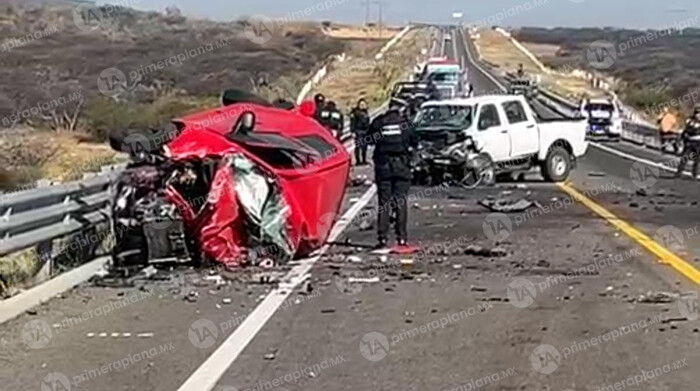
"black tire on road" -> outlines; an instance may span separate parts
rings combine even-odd
[[[549,152],[542,166],[542,173],[545,179],[546,180],[552,182],[564,182],[568,177],[572,167],[572,159],[570,153],[565,149],[561,147],[552,147]]]

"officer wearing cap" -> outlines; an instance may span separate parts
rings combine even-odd
[[[321,122],[321,116],[320,116],[323,109],[325,108],[326,104],[326,100],[325,95],[319,93],[314,96],[314,101],[316,109],[315,118],[317,121]]]
[[[407,229],[408,211],[406,198],[411,182],[411,153],[417,146],[418,140],[405,113],[407,103],[399,99],[392,99],[389,110],[374,120],[371,124],[368,138],[375,146],[373,157],[375,172],[375,180],[378,191],[378,248],[386,247],[391,216],[395,215],[395,232],[399,246],[407,246]]]
[[[676,177],[680,177],[685,169],[688,160],[692,160],[693,164],[692,171],[693,179],[697,179],[698,166],[700,162],[700,106],[696,106],[694,109],[693,116],[687,120],[686,125],[681,137],[683,141],[683,151],[676,174]]]

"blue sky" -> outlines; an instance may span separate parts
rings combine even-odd
[[[514,26],[569,26],[573,27],[590,26],[604,26],[642,28],[658,28],[667,27],[678,22],[700,17],[700,0],[461,0],[382,0],[385,18],[396,24],[412,21],[439,22],[449,22],[453,11],[462,11],[467,21],[485,20],[490,21],[501,19],[499,25]],[[169,5],[175,5],[188,15],[219,20],[230,20],[249,15],[262,14],[271,17],[280,17],[309,8],[316,10],[309,12],[308,19],[347,22],[362,22],[365,18],[364,0],[102,0],[101,3],[107,2],[130,5],[139,9],[162,10]],[[377,6],[373,4],[372,19],[377,18]],[[501,15],[509,15],[502,20]]]

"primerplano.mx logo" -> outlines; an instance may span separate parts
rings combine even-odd
[[[46,28],[42,30],[32,32],[27,34],[23,36],[12,37],[7,39],[0,45],[0,49],[4,52],[10,52],[16,48],[20,48],[31,43],[35,41],[59,32],[59,27],[55,25],[51,25]]]
[[[557,370],[563,361],[572,356],[592,348],[598,347],[606,343],[612,343],[628,335],[639,332],[644,332],[651,326],[664,322],[664,314],[658,314],[652,317],[643,319],[639,321],[620,326],[595,337],[580,341],[576,341],[562,348],[558,348],[549,344],[543,344],[534,349],[530,356],[530,361],[534,370],[544,374],[550,374]]]
[[[81,384],[95,379],[111,372],[124,370],[146,360],[151,360],[158,355],[171,353],[175,351],[174,343],[170,342],[133,354],[131,354],[121,359],[102,365],[99,367],[83,370],[80,374],[74,375],[71,379],[63,373],[57,372],[49,373],[41,379],[41,391],[70,391]]]
[[[451,324],[456,323],[487,311],[493,308],[492,303],[484,303],[461,311],[445,315],[422,325],[414,327],[410,329],[405,329],[388,337],[383,333],[375,331],[367,333],[359,340],[359,349],[361,354],[365,359],[375,362],[384,359],[390,352],[390,348],[402,342],[416,337],[423,334],[440,330]]]
[[[523,277],[517,277],[510,281],[507,287],[507,295],[510,303],[517,308],[526,308],[532,305],[535,301],[539,294],[543,293],[550,288],[564,284],[576,278],[584,276],[594,276],[600,274],[601,271],[611,266],[617,265],[641,255],[643,251],[639,248],[634,248],[623,253],[611,254],[603,258],[597,259],[593,262],[581,267],[576,268],[569,272],[558,275],[548,277],[536,283],[530,279]]]
[[[125,73],[125,72],[116,67],[107,68],[100,72],[97,79],[98,90],[104,95],[110,97],[117,97],[134,88],[145,78],[149,75],[168,68],[180,67],[187,61],[207,54],[215,50],[227,47],[231,44],[230,38],[223,38],[218,40],[200,45],[140,66]]]
[[[21,338],[25,345],[31,349],[40,349],[48,346],[52,339],[66,330],[72,327],[90,320],[96,317],[105,316],[112,312],[128,306],[154,297],[155,294],[151,292],[143,292],[139,291],[131,294],[119,300],[111,301],[107,304],[96,307],[77,315],[65,317],[58,322],[51,325],[46,321],[42,319],[36,319],[26,322],[21,329]]]

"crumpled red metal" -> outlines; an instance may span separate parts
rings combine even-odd
[[[214,160],[220,161],[210,186],[208,199],[201,211],[194,211],[180,193],[172,187],[165,190],[169,200],[180,208],[187,228],[194,231],[202,252],[209,258],[231,267],[245,265],[247,250],[246,246],[248,235],[243,220],[242,206],[235,190],[235,173],[231,166],[224,163],[227,157],[240,154],[251,160],[275,182],[291,211],[285,223],[288,236],[295,247],[295,257],[304,256],[323,245],[340,210],[348,181],[351,158],[344,146],[312,118],[315,109],[312,101],[290,111],[246,103],[242,103],[190,115],[175,121],[184,125],[180,134],[167,144],[166,155],[176,162]],[[253,112],[256,117],[255,133],[273,133],[294,140],[311,137],[332,150],[331,154],[327,150],[322,159],[306,165],[295,167],[276,167],[251,150],[227,137],[236,123],[240,115],[247,111]]]

